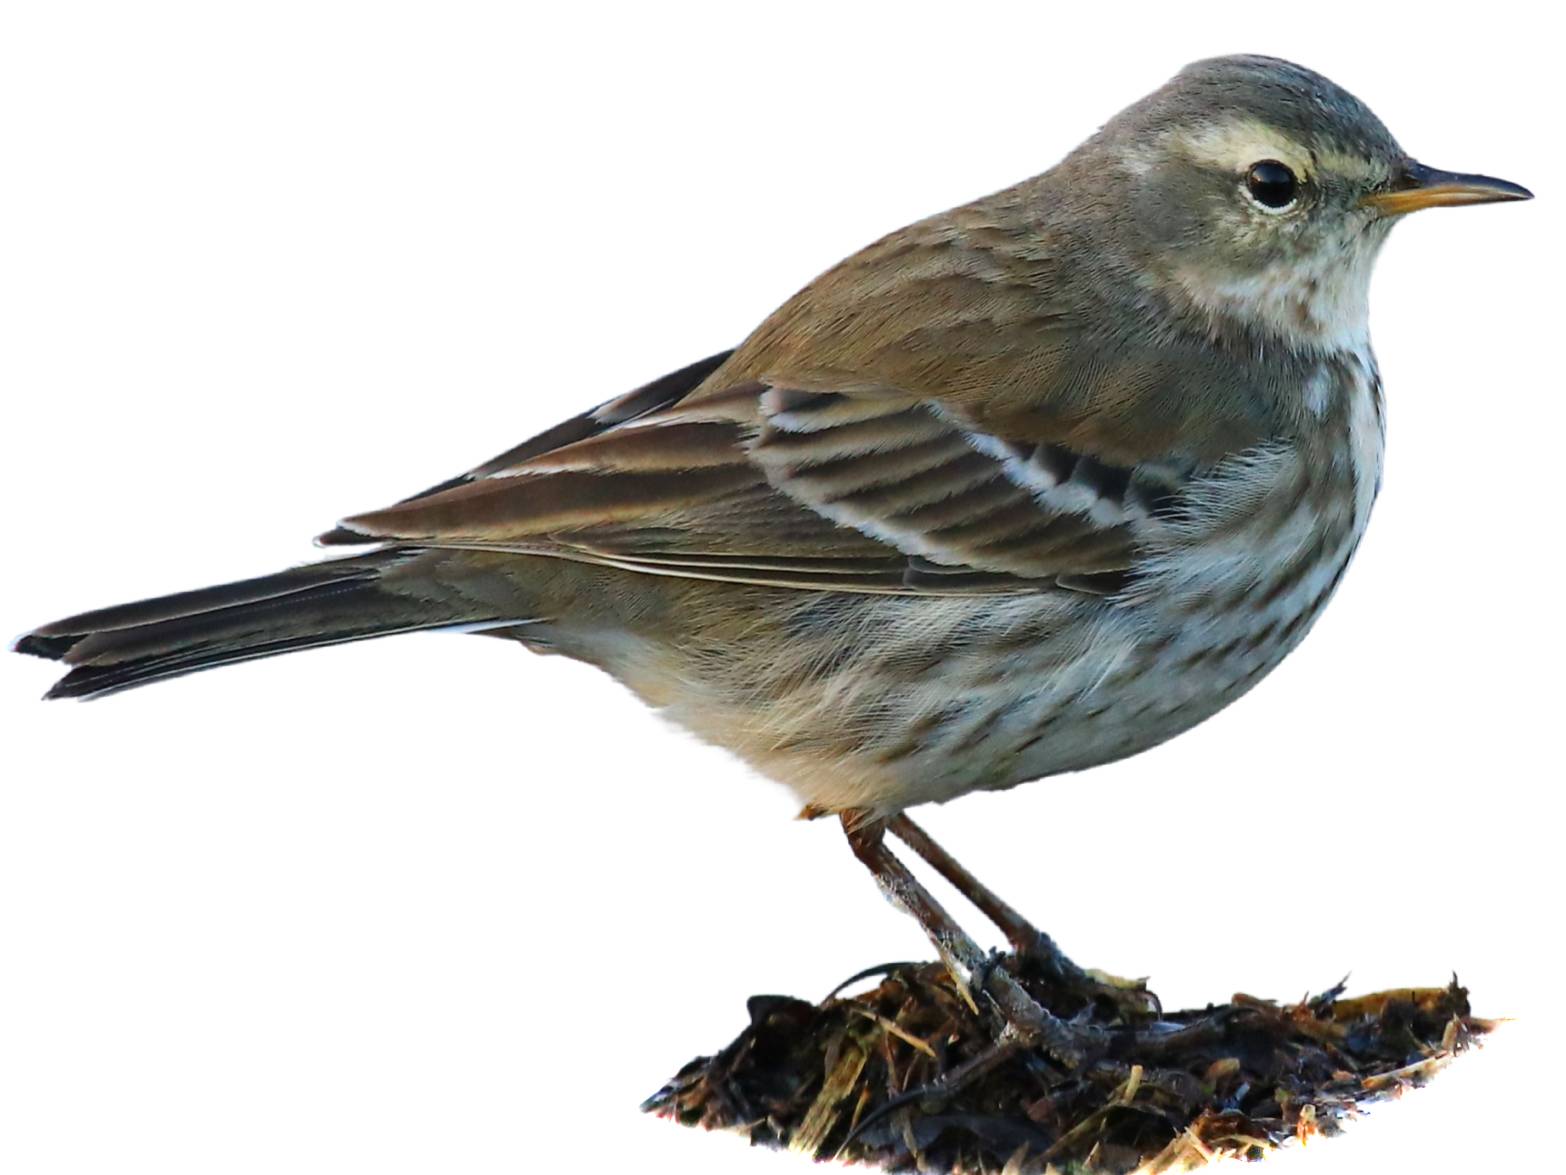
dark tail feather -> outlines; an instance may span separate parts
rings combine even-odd
[[[268,576],[133,603],[87,613],[46,625],[18,639],[14,650],[64,663],[72,668],[45,696],[52,699],[94,697],[212,667],[310,648],[409,631],[480,621],[462,601],[431,598],[441,593],[418,592],[419,578],[395,574],[422,552],[386,551],[301,567]]]

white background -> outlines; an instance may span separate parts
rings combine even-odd
[[[1151,977],[1170,1006],[1251,993],[1291,999],[1351,972],[1354,991],[1463,978],[1482,1014],[1521,1017],[1485,1052],[1303,1159],[1317,1172],[1522,1168],[1540,1151],[1525,1129],[1554,1091],[1551,949],[1560,929],[1559,601],[1561,376],[1559,95],[1553,35],[1496,4],[1444,23],[1431,5],[1178,5],[1172,18],[1111,6],[582,6],[345,4],[8,4],[0,31],[0,339],[6,556],[0,626],[13,632],[78,609],[268,571],[312,556],[307,539],[343,513],[379,505],[474,463],[598,400],[730,344],[812,274],[890,228],[1036,172],[1191,58],[1242,50],[1295,57],[1358,92],[1427,163],[1501,175],[1536,187],[1533,205],[1423,214],[1395,232],[1375,283],[1373,324],[1391,401],[1386,491],[1357,566],[1307,645],[1256,693],[1176,743],[1118,766],[926,812],[928,827],[1088,964]],[[52,667],[0,660],[0,1172],[247,1172],[804,1171],[802,1163],[639,1116],[636,1105],[691,1055],[726,1043],[755,991],[817,996],[863,964],[929,953],[915,928],[884,905],[829,823],[795,824],[789,795],[662,724],[595,671],[492,641],[424,635],[263,662],[87,705],[37,703]]]

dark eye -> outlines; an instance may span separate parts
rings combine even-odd
[[[1286,165],[1275,160],[1265,160],[1255,164],[1250,168],[1246,178],[1246,184],[1249,192],[1258,202],[1269,208],[1280,209],[1287,207],[1296,199],[1298,192],[1298,179]]]

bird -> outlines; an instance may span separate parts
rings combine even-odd
[[[1197,725],[1252,688],[1301,642],[1335,592],[1364,533],[1382,477],[1384,397],[1367,325],[1372,266],[1393,224],[1418,209],[1531,199],[1516,183],[1417,163],[1366,105],[1327,78],[1286,60],[1246,55],[1200,60],[1121,112],[1043,174],[892,232],[813,279],[737,345],[605,402],[397,504],[348,516],[316,540],[336,557],[241,581],[81,614],[30,631],[13,648],[66,666],[48,698],[90,698],[233,662],[418,630],[450,630],[508,640],[598,666],[669,720],[794,790],[806,816],[838,818],[853,852],[1011,1033],[1070,1067],[1092,1054],[1091,1030],[1043,1007],[962,929],[887,844],[895,836],[970,899],[1023,954],[1080,980],[1085,973],[913,822],[908,809],[1106,764],[1149,749]]]

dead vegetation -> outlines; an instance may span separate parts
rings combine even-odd
[[[1344,998],[1342,985],[1300,1003],[1283,1005],[1243,995],[1205,1009],[1165,1013],[1149,991],[1095,978],[1091,989],[1065,985],[1008,956],[1004,962],[1036,999],[1062,1016],[1105,1029],[1100,1055],[1073,1071],[1022,1047],[994,1050],[998,1020],[980,1013],[940,964],[891,964],[855,978],[881,977],[874,989],[813,1004],[787,997],[757,996],[750,1001],[751,1024],[722,1052],[691,1061],[643,1108],[688,1125],[743,1131],[754,1144],[785,1147],[815,1158],[879,1165],[892,1171],[1020,1174],[1053,1170],[1114,1173],[1183,1171],[1219,1157],[1258,1158],[1289,1140],[1334,1133],[1361,1105],[1422,1082],[1494,1025],[1471,1016],[1466,991],[1457,984]]]

